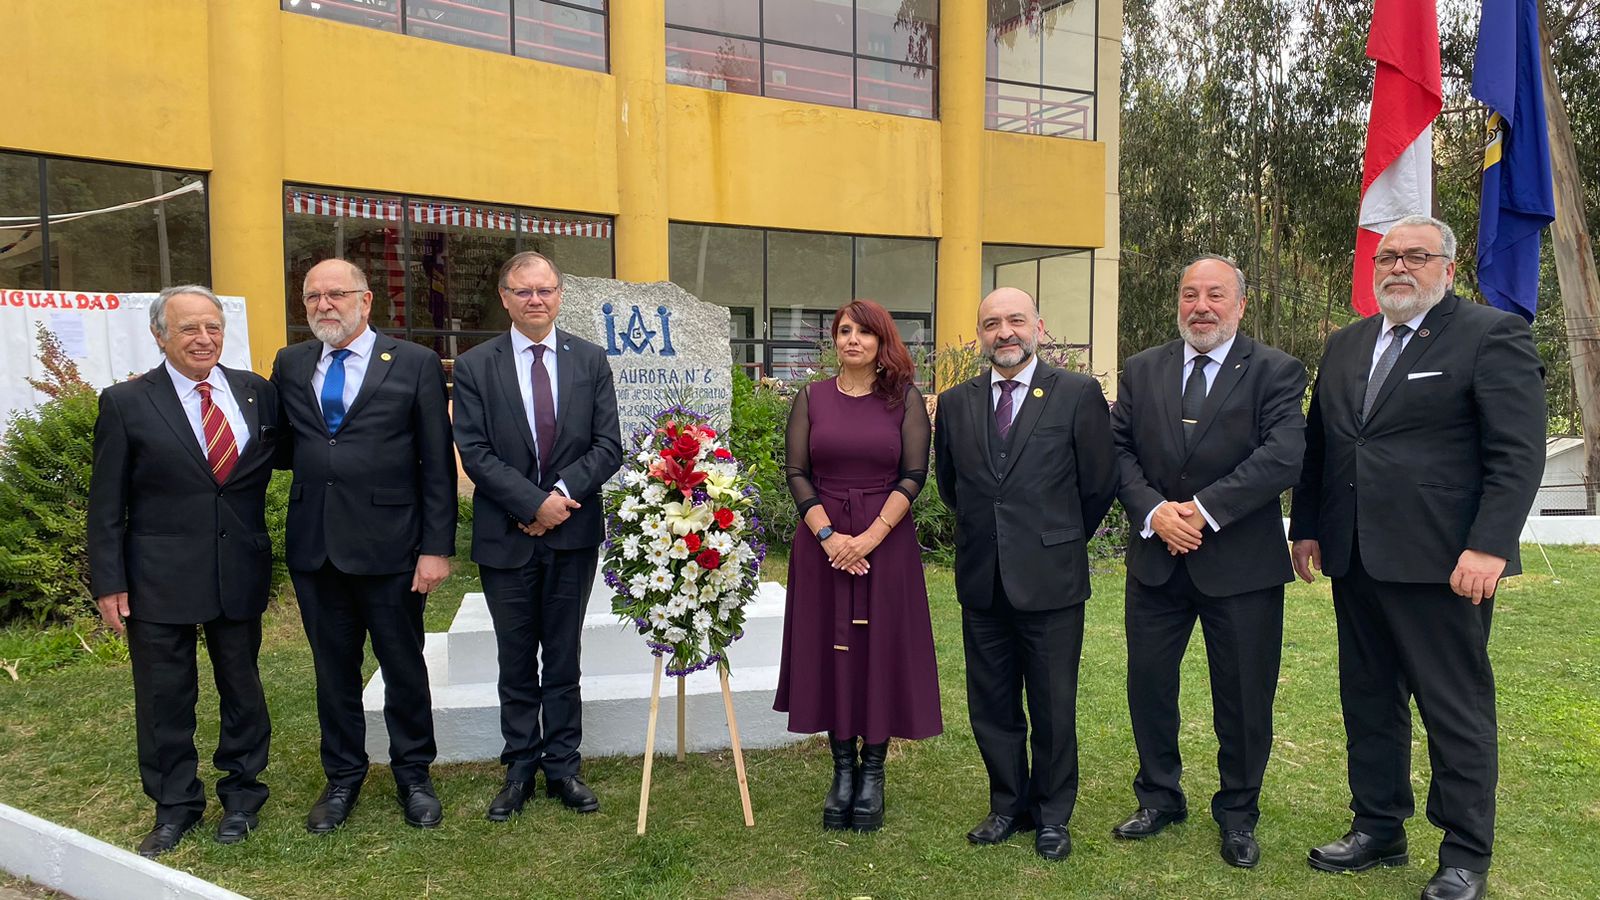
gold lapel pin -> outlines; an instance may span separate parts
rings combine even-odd
[[[387,362],[392,360],[392,356],[389,352],[385,352],[380,355],[380,360]]]
[[[1032,395],[1036,398],[1042,398],[1044,395],[1044,391],[1040,388],[1033,388]]]
[[[1418,331],[1418,336],[1424,338],[1429,337],[1431,333],[1429,329],[1425,328]]]

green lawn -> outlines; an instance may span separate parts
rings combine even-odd
[[[929,571],[947,731],[941,738],[893,746],[888,769],[888,822],[878,834],[823,833],[817,820],[830,769],[822,742],[746,754],[757,826],[742,828],[732,761],[727,753],[657,761],[649,835],[633,835],[641,768],[639,759],[590,760],[584,773],[603,801],[601,813],[579,818],[542,797],[509,825],[490,825],[481,816],[502,775],[493,763],[440,767],[434,773],[446,811],[445,827],[426,833],[403,826],[387,769],[375,769],[351,822],[331,837],[308,836],[301,823],[320,786],[311,661],[292,605],[271,612],[262,663],[274,723],[273,762],[266,775],[273,791],[258,833],[241,846],[219,847],[203,831],[167,859],[177,867],[256,897],[1022,897],[1414,897],[1434,869],[1438,834],[1421,815],[1428,766],[1419,723],[1414,741],[1419,814],[1411,823],[1412,865],[1347,877],[1309,871],[1305,849],[1343,834],[1348,818],[1331,603],[1326,582],[1290,588],[1275,748],[1263,797],[1262,866],[1249,872],[1228,868],[1216,855],[1217,828],[1204,813],[1216,776],[1202,644],[1197,633],[1185,669],[1183,745],[1190,770],[1185,780],[1195,817],[1155,839],[1135,844],[1113,841],[1108,829],[1132,809],[1133,748],[1125,702],[1120,572],[1098,577],[1089,610],[1079,705],[1083,776],[1070,861],[1046,865],[1024,837],[997,848],[970,848],[962,836],[986,811],[986,781],[966,718],[958,611],[948,570]],[[1536,549],[1527,548],[1530,573],[1502,587],[1492,645],[1499,683],[1502,758],[1497,855],[1490,889],[1497,898],[1594,897],[1594,844],[1600,822],[1600,548],[1550,550],[1553,579]],[[151,822],[151,807],[138,788],[127,665],[98,658],[13,681],[0,673],[0,800],[123,846],[133,845]],[[214,692],[202,661],[201,756],[216,739]],[[443,629],[455,606],[441,594],[427,616],[430,629]],[[455,582],[455,597],[471,582],[469,572]]]

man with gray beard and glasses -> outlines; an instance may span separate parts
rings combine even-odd
[[[1301,410],[1307,372],[1297,359],[1236,332],[1246,306],[1244,274],[1228,259],[1204,255],[1183,269],[1176,308],[1179,339],[1134,355],[1126,362],[1111,420],[1120,471],[1119,497],[1136,528],[1127,548],[1125,623],[1128,651],[1127,696],[1140,767],[1132,784],[1139,808],[1112,832],[1121,839],[1145,839],[1188,817],[1178,737],[1180,666],[1197,618],[1205,637],[1217,735],[1219,785],[1210,811],[1220,830],[1220,855],[1229,865],[1251,869],[1261,858],[1254,835],[1262,783],[1272,744],[1272,710],[1281,659],[1284,587],[1293,577],[1278,500],[1298,479],[1304,451],[1305,420]]]
[[[369,326],[373,296],[362,270],[342,259],[329,259],[314,265],[305,277],[302,296],[308,322],[316,339],[284,347],[274,362],[272,378],[292,437],[278,467],[294,469],[286,530],[286,558],[315,664],[322,764],[328,782],[309,814],[305,827],[313,834],[327,834],[343,823],[355,805],[368,770],[361,668],[368,634],[385,680],[385,718],[398,800],[407,824],[425,829],[439,825],[443,814],[428,772],[436,753],[428,676],[423,656],[425,596],[448,576],[457,527],[456,474],[443,368],[434,351],[378,333]]]
[[[1437,871],[1421,894],[1424,900],[1483,898],[1491,856],[1498,767],[1494,683],[1487,649],[1494,595],[1500,578],[1520,573],[1518,538],[1542,477],[1546,423],[1543,370],[1527,325],[1519,316],[1463,300],[1451,292],[1456,242],[1450,227],[1427,216],[1408,216],[1389,228],[1374,257],[1374,288],[1382,312],[1330,335],[1310,403],[1303,473],[1294,493],[1290,531],[1294,569],[1308,583],[1318,569],[1332,578],[1353,821],[1346,836],[1309,851],[1310,866],[1331,872],[1356,872],[1408,862],[1405,820],[1413,814],[1410,699],[1414,697],[1426,729],[1432,774],[1426,815],[1444,834]]]

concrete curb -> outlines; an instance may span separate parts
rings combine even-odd
[[[0,802],[0,869],[81,900],[248,900],[237,893],[4,804]]]

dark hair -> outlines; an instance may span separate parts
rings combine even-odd
[[[874,393],[893,407],[904,401],[907,390],[913,380],[914,366],[891,316],[883,306],[871,300],[857,299],[839,308],[834,316],[829,335],[836,340],[841,321],[846,315],[864,330],[878,338],[877,364],[880,370],[875,382]]]

